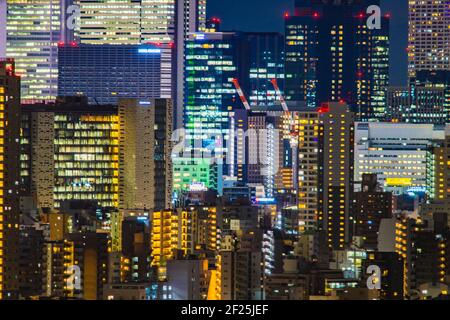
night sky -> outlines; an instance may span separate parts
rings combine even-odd
[[[283,32],[284,28],[283,14],[287,11],[293,12],[294,0],[207,0],[208,16],[216,16],[222,19],[222,30],[257,31],[276,31]],[[408,26],[407,22],[408,16],[408,0],[382,0],[382,11],[391,13],[391,68],[390,85],[405,85],[407,80],[407,38]]]

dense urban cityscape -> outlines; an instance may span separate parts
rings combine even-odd
[[[393,85],[392,34],[396,17],[384,9],[384,2],[401,0],[294,0],[278,18],[284,25],[284,31],[227,29],[221,17],[209,14],[209,0],[0,0],[0,300],[450,300],[450,0],[409,0],[404,15],[408,22],[407,49],[396,54],[405,56],[405,85]],[[253,4],[258,11],[258,0],[241,0]]]

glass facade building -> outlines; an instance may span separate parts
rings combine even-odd
[[[339,2],[311,0],[307,1],[297,1],[295,15],[285,17],[286,56],[285,71],[285,92],[286,100],[299,101],[306,101],[309,107],[314,108],[325,102],[332,102],[345,101],[358,116],[361,121],[375,120],[384,117],[386,107],[386,90],[389,79],[389,16],[382,17],[380,29],[368,29],[367,24],[368,16],[366,12],[368,5],[379,5],[379,1],[360,1],[356,3],[348,0]]]
[[[218,166],[218,179],[223,175],[219,174],[223,170],[223,174],[228,174],[228,169],[225,163],[225,159],[229,143],[230,117],[235,107],[242,108],[232,80],[238,79],[244,91],[248,92],[249,65],[248,60],[248,43],[243,35],[239,33],[194,33],[186,43],[185,57],[184,122],[187,145],[184,151],[194,158],[208,158]],[[220,183],[210,183],[217,185],[220,189]]]
[[[50,203],[50,207],[59,208],[62,202],[68,200],[89,200],[97,203],[100,208],[113,209],[118,207],[118,182],[119,146],[119,119],[117,107],[100,105],[95,106],[89,105],[82,99],[75,102],[67,99],[55,105],[24,105],[22,113],[22,125],[23,129],[21,140],[21,172],[22,190],[27,191],[37,204]]]
[[[265,32],[256,32],[254,33],[245,33],[249,43],[250,57],[250,68],[249,72],[250,82],[250,91],[247,93],[250,105],[260,107],[273,106],[278,99],[274,88],[270,81],[276,79],[281,91],[284,87],[284,38],[282,34]]]
[[[140,99],[157,98],[161,96],[161,48],[155,45],[70,45],[59,46],[58,59],[59,76],[58,81],[58,96],[86,95],[92,104],[117,104],[119,98],[135,98]]]
[[[57,78],[58,74],[57,67],[57,44],[61,39],[61,12],[64,8],[65,1],[55,0],[36,0],[32,1],[24,0],[7,0],[7,35],[6,56],[16,59],[16,71],[21,77],[21,97],[22,101],[27,102],[31,100],[55,100],[57,93]]]

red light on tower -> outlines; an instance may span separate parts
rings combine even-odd
[[[323,103],[318,109],[318,113],[325,113],[329,112],[330,108],[329,110],[329,105],[327,103]]]
[[[318,12],[315,12],[312,14],[313,18],[319,18],[320,16]]]
[[[175,43],[173,42],[169,42],[169,48],[173,49],[175,47]]]
[[[59,41],[58,43],[58,47],[63,47],[65,45],[64,41]]]
[[[10,64],[6,64],[5,70],[6,68],[6,74],[11,75],[13,75],[13,66]]]
[[[365,13],[359,13],[357,17],[360,19],[363,19],[365,15],[363,14]]]
[[[76,47],[77,45],[77,43],[72,41],[70,44],[72,47]]]
[[[347,102],[343,99],[340,99],[339,102],[340,104],[344,104]]]
[[[385,16],[385,18],[390,19],[391,17],[391,13],[386,13]]]
[[[284,18],[286,19],[289,18],[290,15],[289,12],[285,12],[284,14]]]

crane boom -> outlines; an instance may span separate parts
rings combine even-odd
[[[275,78],[271,80],[271,82],[275,90],[276,94],[277,95],[278,95],[282,107],[285,112],[289,112],[287,105],[281,92],[277,83],[277,81]]]
[[[237,79],[235,77],[232,81],[241,100],[246,110],[250,110],[250,106],[243,92]]]

